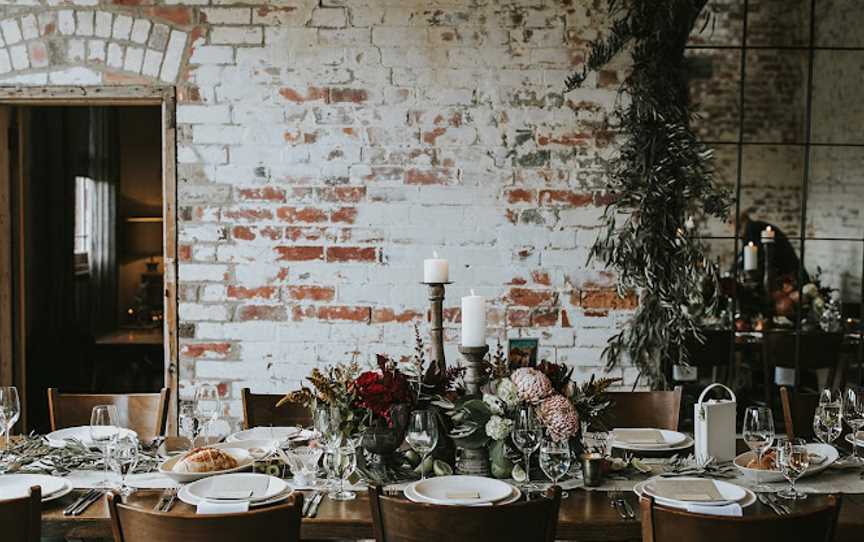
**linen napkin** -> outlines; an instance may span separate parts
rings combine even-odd
[[[694,504],[686,504],[686,512],[708,515],[735,517],[739,517],[743,515],[743,513],[741,505],[737,503],[731,503],[731,504],[719,506],[714,506]]]
[[[658,479],[650,484],[652,491],[657,496],[668,500],[681,501],[685,502],[690,501],[719,501],[723,499],[713,480],[704,479],[690,479],[686,480],[678,479]]]
[[[615,429],[613,432],[615,441],[630,444],[664,444],[665,440],[661,432],[656,429]]]
[[[225,502],[216,503],[208,501],[202,501],[197,506],[196,513],[203,515],[219,514],[242,513],[248,512],[249,508],[249,501]]]

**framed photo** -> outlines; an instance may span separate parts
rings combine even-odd
[[[539,339],[533,338],[508,339],[508,359],[511,367],[517,367],[536,366],[538,353]]]

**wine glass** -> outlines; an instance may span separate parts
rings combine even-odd
[[[212,384],[204,383],[196,386],[195,399],[195,414],[198,421],[198,430],[204,433],[204,444],[210,444],[212,428],[213,423],[219,418],[222,410],[222,402],[217,388]]]
[[[138,462],[139,456],[139,447],[137,438],[130,435],[118,435],[109,442],[107,449],[108,462],[111,468],[120,478],[121,482],[120,489],[120,493],[123,497],[127,497],[133,493],[132,489],[128,487],[126,483],[128,475],[134,470]]]
[[[21,409],[20,405],[20,401],[17,388],[13,386],[0,387],[0,425],[0,429],[4,437],[4,447],[5,451],[9,450],[11,430],[19,418]]]
[[[194,447],[195,440],[199,431],[198,422],[196,417],[194,405],[188,402],[184,402],[179,409],[179,426],[178,430],[179,436],[186,438],[189,441],[190,447]]]
[[[569,472],[572,462],[571,450],[567,440],[556,441],[548,437],[540,444],[539,457],[540,466],[544,473],[552,480],[553,486],[558,485],[558,481]]]
[[[797,491],[795,487],[796,480],[806,471],[809,466],[810,461],[806,443],[803,439],[791,439],[784,442],[782,446],[778,447],[778,464],[782,473],[790,484],[789,488],[779,491],[777,495],[783,498],[793,500],[800,500],[806,498],[806,494]]]
[[[825,402],[818,405],[815,412],[813,422],[813,428],[815,436],[822,442],[826,444],[830,444],[839,437],[842,432],[842,416],[840,403],[834,402]]]
[[[356,492],[345,490],[344,485],[345,480],[353,473],[357,464],[356,449],[353,445],[329,447],[325,454],[325,464],[328,468],[339,480],[339,487],[337,492],[328,494],[330,499],[338,501],[346,501],[356,499]]]
[[[842,409],[842,417],[852,430],[852,443],[853,455],[851,462],[858,463],[862,462],[858,454],[858,447],[856,443],[858,432],[864,424],[864,393],[860,390],[853,387],[848,387],[843,394]]]
[[[742,436],[744,441],[753,452],[758,462],[761,462],[763,453],[770,447],[774,440],[775,436],[775,430],[772,410],[766,407],[750,406],[745,411],[743,425],[743,432]],[[757,486],[760,486],[759,473],[757,469],[756,478]]]
[[[519,450],[523,453],[525,461],[526,480],[524,486],[526,488],[530,486],[530,462],[531,454],[539,448],[543,434],[542,427],[535,415],[532,407],[528,405],[524,405],[518,408],[515,418],[512,433],[512,440]]]
[[[108,447],[111,441],[118,433],[118,414],[116,406],[112,405],[98,405],[93,407],[91,413],[90,432],[90,436],[93,446],[100,450],[103,454],[103,479],[98,485],[102,487],[110,487],[110,482],[108,479]]]
[[[421,465],[425,464],[427,457],[435,448],[439,438],[437,424],[434,411],[429,410],[418,410],[412,412],[405,439],[411,448],[421,456]],[[425,479],[426,469],[421,467],[421,479]]]

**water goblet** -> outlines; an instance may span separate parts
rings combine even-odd
[[[570,447],[567,440],[556,441],[548,436],[542,441],[539,451],[539,458],[540,466],[544,473],[552,480],[553,486],[558,485],[559,480],[565,476],[569,472],[572,462],[572,457]],[[566,498],[566,493],[562,493],[562,498]]]
[[[213,423],[218,419],[222,411],[222,402],[217,387],[212,384],[204,383],[197,386],[195,392],[195,414],[197,421],[198,432],[204,434],[203,441],[204,445],[211,444],[212,432]]]
[[[118,433],[118,415],[117,408],[113,405],[97,405],[92,408],[91,415],[90,429],[89,429],[91,441],[93,446],[101,451],[103,455],[103,480],[98,483],[99,486],[108,488],[111,484],[108,478],[108,446],[110,442]]]
[[[434,411],[428,410],[418,410],[411,413],[410,421],[407,430],[405,439],[411,448],[421,456],[421,465],[425,465],[425,462],[428,456],[435,448],[439,439],[437,423]],[[426,469],[421,467],[421,479],[425,479]]]
[[[356,493],[345,489],[344,484],[345,480],[353,473],[356,468],[357,460],[355,447],[350,445],[328,448],[325,457],[325,464],[329,464],[329,468],[339,480],[338,492],[328,494],[330,499],[338,501],[346,501],[356,499]]]
[[[864,391],[850,386],[845,391],[843,395],[842,408],[842,418],[852,430],[852,443],[853,455],[850,461],[854,463],[863,463],[858,454],[857,438],[857,434],[864,425]]]
[[[793,500],[801,500],[806,498],[806,494],[797,491],[795,484],[797,480],[808,468],[810,463],[809,452],[803,439],[789,439],[782,444],[778,449],[778,465],[783,475],[790,484],[789,488],[779,491],[777,495],[783,498]]]
[[[765,451],[770,447],[774,440],[775,436],[775,431],[773,417],[773,413],[770,408],[751,406],[745,410],[743,426],[743,439],[748,446],[753,452],[757,460],[761,462],[762,457]],[[761,487],[758,470],[756,476],[757,487]]]
[[[842,431],[842,416],[840,403],[836,402],[820,403],[815,410],[813,422],[813,428],[815,436],[822,442],[829,445],[841,435]]]
[[[117,435],[109,443],[107,449],[108,462],[112,470],[119,476],[121,481],[120,490],[121,496],[127,497],[135,491],[128,487],[127,482],[128,475],[134,470],[137,465],[139,457],[139,444],[137,439],[132,436]]]
[[[13,386],[4,386],[0,388],[0,429],[4,437],[4,450],[8,452],[10,443],[11,429],[17,421],[20,415],[21,409],[19,396],[17,388]]]
[[[515,416],[514,425],[511,435],[513,441],[516,446],[524,455],[526,478],[524,485],[525,489],[531,487],[530,478],[530,460],[532,453],[539,448],[542,438],[543,432],[542,427],[534,412],[533,408],[529,405],[520,406]]]

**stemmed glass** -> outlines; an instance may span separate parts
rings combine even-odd
[[[198,422],[198,429],[200,433],[203,429],[204,437],[204,444],[210,444],[212,427],[213,423],[217,420],[221,413],[222,409],[221,399],[217,387],[211,384],[205,383],[197,386],[195,396],[195,411]]]
[[[345,480],[353,473],[357,466],[356,448],[351,442],[347,445],[341,446],[329,447],[325,455],[325,463],[328,467],[328,470],[334,473],[339,478],[339,487],[337,492],[328,494],[330,499],[338,501],[346,501],[356,499],[356,492],[345,490],[344,485]]]
[[[822,442],[829,445],[841,435],[842,431],[842,419],[841,406],[839,402],[821,402],[817,407],[814,415],[813,424],[814,435]]]
[[[540,467],[543,471],[553,482],[553,487],[558,485],[558,481],[568,473],[570,469],[572,461],[571,451],[567,440],[556,441],[548,437],[543,440],[540,447],[539,456]],[[562,493],[562,498],[566,495]]]
[[[519,407],[515,417],[512,433],[512,440],[519,450],[524,454],[525,464],[526,479],[524,487],[530,487],[530,462],[531,454],[539,448],[543,435],[542,427],[539,421],[535,416],[533,408],[529,405],[524,405]]]
[[[411,413],[411,418],[407,430],[405,439],[412,449],[421,456],[421,465],[425,464],[427,457],[436,447],[438,440],[438,429],[434,411],[429,410],[418,410]],[[425,479],[426,469],[421,467],[421,479]]]
[[[796,480],[806,471],[809,466],[810,461],[806,443],[803,439],[791,439],[784,442],[778,449],[778,464],[782,473],[790,484],[789,488],[780,491],[776,494],[780,497],[793,500],[801,500],[806,498],[806,494],[797,491],[795,487]]]
[[[108,469],[109,465],[108,450],[109,445],[112,439],[116,437],[118,433],[118,412],[116,406],[112,405],[97,405],[92,408],[90,426],[90,435],[93,446],[100,450],[103,454],[103,479],[98,485],[102,487],[108,488],[111,484],[108,478]]]
[[[334,485],[336,473],[332,467],[333,461],[328,460],[329,455],[332,450],[340,445],[341,437],[341,433],[339,429],[341,418],[337,409],[325,404],[321,404],[317,406],[313,415],[313,424],[315,431],[319,434],[325,449],[324,467],[326,472],[325,486],[330,487]]]
[[[773,414],[770,408],[751,406],[745,410],[743,425],[743,438],[745,442],[755,455],[757,461],[761,462],[762,454],[769,448],[773,442],[775,437],[775,430],[773,418]],[[756,478],[757,486],[760,486],[759,473],[757,470]]]
[[[195,440],[198,433],[198,422],[195,411],[194,405],[186,401],[185,403],[181,404],[179,410],[179,426],[178,430],[179,436],[186,438],[189,442],[191,448],[194,448]]]
[[[9,442],[12,428],[19,418],[21,407],[17,388],[13,386],[0,387],[0,428],[4,437],[4,450],[8,452],[10,443]]]
[[[138,441],[135,437],[118,435],[108,443],[107,452],[108,462],[111,468],[121,478],[120,493],[123,497],[127,497],[134,492],[126,483],[128,475],[134,470],[138,462],[139,456],[139,448]]]
[[[843,395],[842,410],[842,417],[852,430],[852,440],[853,456],[851,461],[855,463],[861,463],[862,461],[859,457],[856,442],[856,437],[858,432],[864,424],[864,393],[852,387],[848,387]]]

